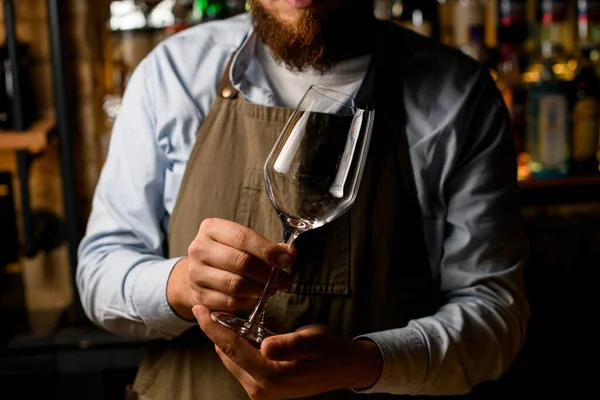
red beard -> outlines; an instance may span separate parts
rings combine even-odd
[[[293,26],[280,21],[261,5],[260,0],[252,0],[252,13],[255,31],[262,43],[269,47],[276,61],[284,64],[292,71],[301,72],[310,67],[325,74],[337,62],[362,55],[370,52],[372,43],[372,33],[374,20],[372,0],[349,0],[335,10],[320,14],[313,9],[302,10],[298,19]]]

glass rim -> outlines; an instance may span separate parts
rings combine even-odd
[[[309,87],[309,91],[314,91],[321,95],[347,107],[357,110],[366,111],[366,110],[355,105],[356,98],[355,97],[340,91],[325,86],[319,85],[312,85]],[[328,95],[323,92],[330,92],[335,93],[344,97],[350,100],[352,104],[347,104],[340,100]]]

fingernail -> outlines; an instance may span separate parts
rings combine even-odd
[[[197,320],[199,317],[199,306],[197,305],[193,307],[192,310],[193,313]]]
[[[287,253],[281,253],[278,255],[277,256],[276,261],[278,266],[284,268],[290,265],[291,259],[290,255],[286,252]]]

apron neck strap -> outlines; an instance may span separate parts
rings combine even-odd
[[[230,72],[234,61],[239,51],[239,49],[232,53],[230,57],[221,79],[217,87],[217,95],[225,99],[234,99],[237,95],[237,91],[231,82],[230,76]]]
[[[233,85],[230,78],[233,65],[237,56],[246,42],[248,38],[248,34],[246,34],[238,47],[234,50],[230,56],[220,81],[217,86],[217,95],[222,98],[227,99],[236,99],[238,92]]]

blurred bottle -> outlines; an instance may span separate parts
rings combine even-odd
[[[527,40],[528,34],[528,26],[527,15],[526,0],[498,0],[498,41],[502,44],[506,43],[511,44],[522,44]]]
[[[496,58],[496,54],[498,49],[498,18],[499,20],[498,11],[498,0],[484,0],[485,15],[484,19],[485,35],[485,44],[488,50],[488,55],[491,57]]]
[[[570,152],[569,139],[569,107],[564,85],[555,72],[556,63],[563,62],[553,50],[553,43],[549,40],[542,40],[540,58],[535,62],[537,77],[536,81],[529,82],[529,88],[527,114],[528,124],[527,134],[528,148],[531,156],[530,161],[530,169],[534,177],[540,178],[564,176],[568,174]]]
[[[574,175],[590,175],[598,173],[598,147],[600,124],[600,81],[597,70],[599,54],[600,34],[600,1],[586,0],[578,0],[577,5],[577,22],[579,70],[572,83],[570,97],[572,112],[572,145],[571,170]]]
[[[545,68],[545,64],[552,63],[551,67],[554,73],[560,80],[567,81],[571,81],[575,76],[577,68],[577,61],[572,53],[568,51],[567,41],[569,36],[565,32],[571,31],[573,27],[568,18],[569,2],[566,0],[539,0],[538,27],[539,36],[528,66],[524,74],[524,79],[526,83],[531,83],[536,82],[542,79],[541,75]]]
[[[455,2],[451,0],[438,0],[438,9],[439,31],[439,38],[440,42],[448,46],[455,47],[454,36],[454,27],[453,23]]]
[[[566,176],[569,172],[570,147],[570,120],[568,96],[568,85],[564,82],[573,80],[577,67],[577,62],[571,54],[567,52],[567,37],[563,34],[573,27],[569,21],[569,2],[565,0],[539,0],[537,16],[539,36],[529,64],[523,76],[524,81],[528,86],[527,129],[526,133],[527,147],[530,153],[530,169],[533,176],[538,178]]]
[[[581,67],[579,72],[573,82],[571,96],[573,128],[572,129],[572,152],[570,172],[574,175],[590,175],[598,173],[598,158],[597,160],[600,114],[600,81],[597,76],[592,64],[587,57],[590,52],[584,51],[585,56],[581,61]]]
[[[474,27],[476,31],[480,29],[485,33],[485,19],[486,13],[485,0],[449,0],[454,3],[452,7],[453,38],[454,46],[458,48],[469,45],[472,41],[471,37]]]
[[[600,0],[577,0],[577,24],[578,42],[587,49],[594,48],[598,48],[600,41]]]
[[[589,53],[589,60],[593,65],[597,74],[600,74],[600,0],[577,0],[577,30],[578,44],[580,49],[585,48]]]

